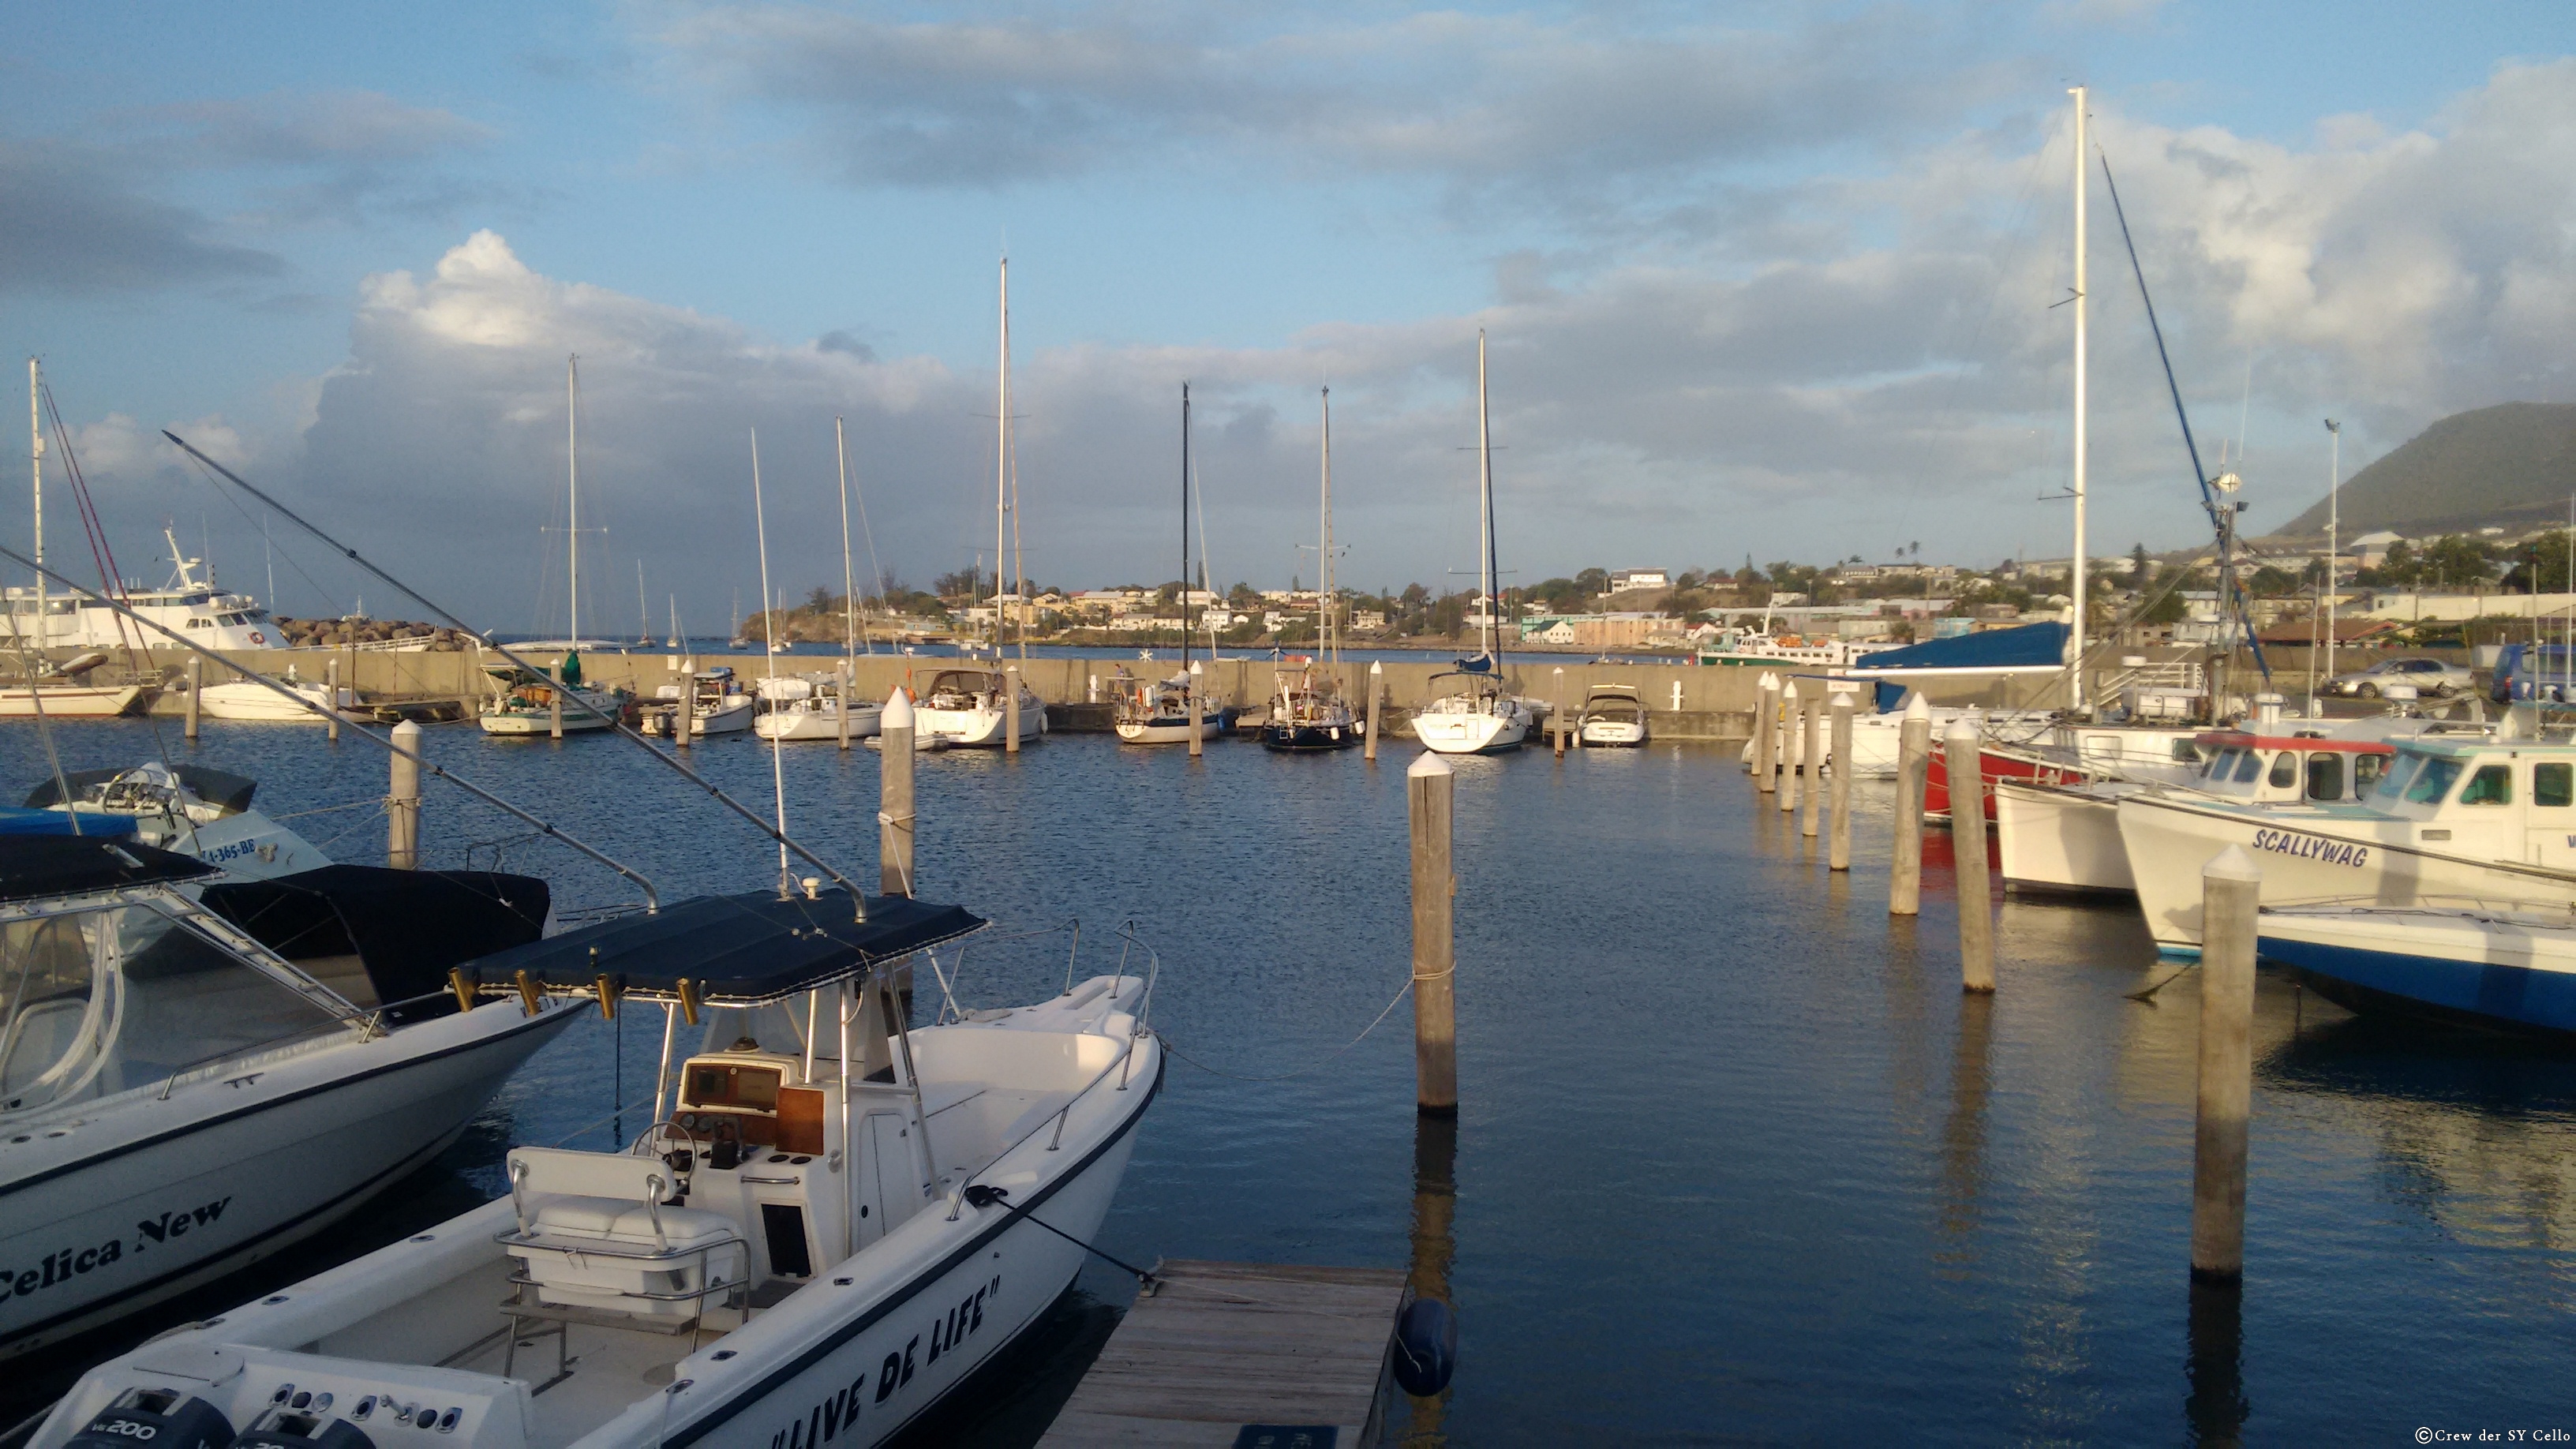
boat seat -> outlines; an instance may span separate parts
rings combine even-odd
[[[741,1285],[747,1274],[747,1249],[736,1222],[712,1210],[664,1205],[671,1169],[657,1158],[522,1147],[508,1154],[518,1227],[503,1239],[508,1255],[520,1262],[519,1280],[535,1288],[538,1304],[619,1312],[642,1317],[691,1319]]]

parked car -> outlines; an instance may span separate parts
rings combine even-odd
[[[2421,698],[2445,698],[2474,689],[2474,675],[2469,668],[2433,659],[2416,657],[2384,659],[2362,670],[2339,675],[2326,684],[2326,692],[2334,695],[2379,698],[2388,686],[2401,684],[2413,687]]]

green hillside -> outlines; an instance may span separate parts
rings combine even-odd
[[[2576,405],[2517,402],[2447,416],[2347,480],[2341,489],[2340,516],[2343,537],[2383,529],[2418,536],[2489,525],[2564,519],[2576,487]],[[2327,524],[2328,504],[2323,500],[2276,532],[2289,535],[2322,534]]]

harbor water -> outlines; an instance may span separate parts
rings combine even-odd
[[[1752,791],[1731,750],[1671,745],[1457,761],[1459,1115],[1453,1131],[1413,1112],[1403,771],[1414,751],[1283,758],[1234,741],[1186,754],[1059,735],[1018,754],[952,752],[919,759],[920,894],[965,904],[997,925],[942,963],[963,1006],[1007,1005],[1061,989],[1078,920],[1080,974],[1159,964],[1152,1019],[1175,1055],[1099,1247],[1134,1264],[1167,1257],[1404,1267],[1447,1288],[1462,1321],[1461,1365],[1445,1403],[1397,1402],[1392,1430],[1407,1443],[2210,1441],[2399,1443],[2419,1430],[2576,1430],[2576,1382],[2567,1372],[2576,1265],[2576,1059],[2534,1047],[2353,1019],[2266,971],[2260,985],[2242,1311],[2187,1286],[2197,976],[2129,1000],[2171,973],[2128,910],[2009,901],[1999,907],[1997,993],[1961,996],[1947,840],[1931,838],[1919,920],[1885,913],[1888,786],[1863,783],[1849,875]],[[649,1101],[659,1015],[630,1011],[621,1029],[590,1018],[537,1058],[435,1167],[323,1239],[85,1347],[87,1359],[289,1280],[502,1192],[501,1155],[512,1143],[605,1142],[613,1108]],[[775,886],[775,849],[630,746],[604,738],[501,743],[453,726],[428,731],[428,754],[652,875],[666,896]],[[310,727],[209,724],[192,750],[171,722],[56,727],[65,768],[132,764],[162,751],[260,779],[260,803],[345,861],[382,860],[385,755]],[[1050,1317],[914,1442],[1032,1444],[1135,1291],[1122,1270],[1096,1261]],[[428,861],[547,874],[564,908],[633,902],[615,877],[431,780],[423,830]],[[855,876],[874,882],[877,757],[805,744],[784,751],[789,827]],[[773,808],[769,750],[741,737],[698,747],[689,762],[764,814]],[[77,1365],[46,1359],[0,1385],[0,1423],[58,1393]],[[32,787],[49,769],[34,729],[0,733],[0,778]],[[925,1019],[943,990],[927,969],[916,980]]]

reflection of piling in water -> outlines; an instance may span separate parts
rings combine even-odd
[[[1942,1131],[1940,1232],[1957,1245],[1940,1256],[1946,1261],[1966,1261],[1980,1223],[1979,1188],[1986,1169],[1986,1111],[1991,1078],[1990,1068],[1993,995],[1973,992],[1962,995],[1952,1079],[1950,1109]]]
[[[1413,1207],[1409,1288],[1414,1297],[1450,1301],[1449,1271],[1455,1255],[1454,1225],[1457,1124],[1454,1115],[1417,1115],[1415,1163],[1416,1189]],[[1445,1390],[1436,1396],[1410,1397],[1411,1418],[1400,1442],[1412,1449],[1444,1444],[1443,1423],[1447,1395]]]
[[[2242,1370],[2242,1295],[2240,1285],[2194,1282],[2189,1286],[2186,1418],[2193,1443],[2216,1449],[2238,1445],[2251,1408],[2244,1393]]]

